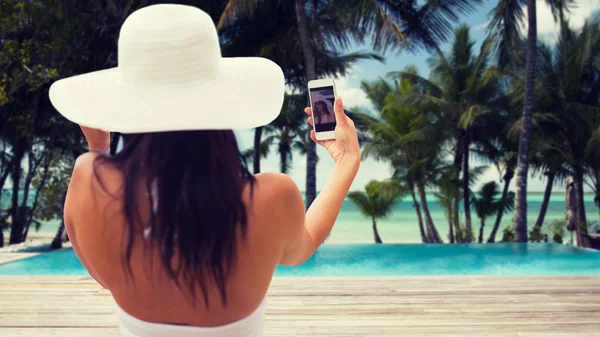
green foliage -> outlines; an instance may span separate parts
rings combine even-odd
[[[565,233],[566,225],[566,220],[556,219],[550,223],[549,229],[552,234],[551,242],[562,244],[563,242],[563,238]]]
[[[543,242],[544,240],[544,233],[542,233],[542,228],[543,226],[538,227],[536,226],[535,225],[531,231],[529,231],[529,241],[532,242]]]
[[[468,141],[472,154],[504,171],[503,179],[511,180],[517,163],[514,130],[520,130],[524,88],[523,45],[518,26],[524,17],[521,1],[501,0],[491,14],[491,23],[488,37],[477,51],[468,26],[451,27],[460,14],[468,13],[478,1],[454,1],[389,2],[357,0],[319,0],[306,2],[318,77],[344,76],[359,59],[384,60],[375,53],[342,53],[353,42],[372,42],[377,50],[427,48],[432,51],[430,78],[423,78],[411,67],[372,82],[360,84],[377,111],[374,115],[358,111],[351,115],[359,128],[364,157],[387,161],[394,170],[394,180],[412,191],[418,186],[436,189],[436,197],[451,219],[457,218],[454,205],[479,178],[486,167],[471,167],[467,173],[446,159],[450,156],[461,161],[461,145]],[[156,2],[143,0],[39,1],[0,0],[0,138],[3,148],[0,173],[7,173],[14,158],[19,163],[42,158],[45,151],[54,151],[46,179],[43,168],[32,172],[31,189],[39,194],[39,207],[16,205],[30,220],[32,225],[62,216],[62,204],[74,158],[83,151],[79,129],[56,114],[48,99],[48,86],[57,79],[116,65],[118,32],[123,20],[134,10]],[[587,177],[594,188],[600,187],[600,98],[598,81],[600,46],[599,21],[590,19],[578,32],[563,24],[556,46],[539,46],[531,160],[534,173],[555,175],[558,183],[574,172]],[[291,87],[305,91],[306,80],[304,58],[298,39],[298,28],[293,1],[266,1],[191,0],[179,2],[205,9],[218,25],[224,56],[265,56],[281,66]],[[287,96],[281,116],[265,129],[260,151],[262,158],[275,149],[280,158],[282,172],[289,171],[294,151],[304,154],[307,148],[304,113],[305,94]],[[366,215],[382,217],[389,213],[396,196],[391,183],[374,182],[352,197]],[[511,209],[515,198],[511,192],[503,202],[498,199],[499,187],[489,182],[470,200],[477,215],[484,219]],[[574,1],[548,1],[556,20]],[[550,224],[554,242],[562,241],[564,227]],[[448,53],[442,53],[437,45],[454,36]],[[514,241],[514,229],[504,229],[503,241]],[[474,234],[458,225],[457,237]],[[540,229],[530,232],[531,240],[539,240],[542,235]],[[7,212],[0,215],[0,226],[6,228]],[[28,171],[22,168],[17,174],[24,177]],[[503,73],[495,64],[496,56]],[[252,160],[252,152],[243,155]]]
[[[67,161],[60,157],[55,157],[50,169],[48,181],[42,186],[39,185],[39,180],[34,182],[33,186],[37,189],[41,188],[40,193],[40,206],[36,209],[34,214],[35,218],[43,221],[47,221],[61,218],[63,214],[64,197],[67,191],[71,173],[71,168]]]
[[[596,221],[592,221],[588,223],[587,229],[589,233],[600,233],[600,222]]]
[[[472,230],[469,236],[469,232],[466,227],[462,222],[458,227],[457,231],[455,228],[455,234],[456,238],[460,238],[460,242],[475,242],[476,238]],[[466,240],[468,239],[470,235],[470,240]]]
[[[488,217],[495,214],[500,205],[498,200],[499,192],[498,184],[494,181],[490,181],[482,186],[477,195],[473,200],[473,205],[474,205],[477,216],[483,221]]]
[[[290,95],[286,94],[281,112],[277,118],[270,124],[264,128],[264,135],[267,136],[261,143],[261,155],[266,156],[270,151],[271,146],[276,144],[278,153],[280,158],[280,171],[287,174],[291,168],[294,150],[298,150],[299,152],[304,154],[306,150],[305,138],[306,122],[305,115],[302,109],[305,107],[306,99],[304,95]]]
[[[356,205],[362,214],[368,217],[379,218],[385,218],[390,214],[395,204],[405,193],[404,189],[394,182],[386,181],[370,181],[365,187],[365,191],[355,191],[351,192],[347,195],[348,199]]]
[[[514,225],[510,225],[510,226],[505,227],[503,231],[503,234],[501,242],[506,243],[514,242],[515,240],[515,230]]]

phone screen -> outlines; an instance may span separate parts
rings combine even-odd
[[[334,90],[333,86],[327,86],[325,87],[311,88],[310,91],[314,123],[316,132],[334,131],[336,124],[333,106],[335,99]]]

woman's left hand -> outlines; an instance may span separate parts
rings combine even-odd
[[[81,129],[82,130],[87,141],[89,146],[89,150],[98,150],[108,152],[110,145],[110,132],[80,125]]]

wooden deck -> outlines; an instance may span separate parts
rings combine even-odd
[[[600,277],[430,277],[373,277],[367,278],[275,278],[269,292],[265,322],[264,336],[321,336],[325,337],[354,336],[517,336],[521,337],[586,336],[600,336]],[[91,336],[98,337],[119,336],[118,324],[111,295],[90,278],[72,277],[0,277],[0,336],[70,337]]]

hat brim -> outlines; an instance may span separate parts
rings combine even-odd
[[[59,80],[52,85],[49,92],[50,99],[55,108],[66,118],[78,124],[108,131],[132,133],[196,130],[235,129],[247,129],[265,125],[272,121],[279,115],[284,99],[284,76],[280,67],[268,59],[248,57],[250,58],[222,58],[217,76],[192,82],[145,85],[124,84],[118,67],[85,74]]]

